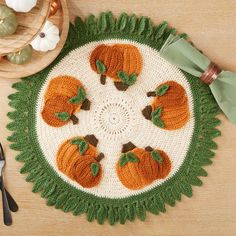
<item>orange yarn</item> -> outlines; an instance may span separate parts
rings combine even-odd
[[[171,167],[171,162],[167,154],[163,151],[156,149],[159,153],[161,157],[162,162],[155,161],[152,157],[151,152],[145,150],[141,148],[136,148],[131,151],[138,158],[139,162],[128,162],[123,166],[120,165],[120,161],[117,162],[116,168],[118,176],[123,185],[130,189],[140,189],[150,184],[155,180],[160,179],[164,179],[170,173]]]
[[[71,116],[74,110],[74,105],[70,104],[68,101],[67,97],[63,96],[55,96],[45,102],[45,105],[43,110],[41,113],[43,120],[49,125],[55,127],[60,127],[64,125],[70,121],[71,120],[63,121],[61,120],[55,115],[56,113],[67,112],[69,116]]]
[[[84,90],[84,88],[81,82],[75,78],[71,76],[68,76],[64,75],[62,76],[58,76],[51,80],[48,86],[47,90],[45,94],[45,101],[59,95],[67,97],[69,99],[76,96],[79,88],[82,87]]]
[[[88,188],[94,187],[94,186],[98,185],[101,180],[102,174],[102,168],[100,163],[96,161],[96,160],[93,156],[87,155],[81,158],[78,158],[75,164],[74,175],[75,180],[82,186]],[[97,176],[94,176],[92,175],[91,166],[94,162],[95,163],[99,166],[99,171]]]
[[[141,165],[143,165],[143,162],[145,157],[142,154],[141,156],[137,156],[137,157],[139,161],[137,162],[128,162],[126,165],[122,166],[121,166],[119,161],[117,162],[116,169],[118,176],[123,185],[130,189],[134,190],[136,189],[140,189],[147,185],[151,183],[151,181],[148,175],[148,173],[143,174],[141,170]]]
[[[72,117],[73,116],[75,120],[76,120],[74,124],[78,123],[78,119],[73,114],[81,109],[82,105],[82,103],[74,103],[70,102],[70,99],[75,97],[79,94],[78,93],[79,88],[82,88],[84,90],[83,84],[73,77],[69,76],[58,76],[51,80],[49,84],[46,92],[44,97],[45,99],[45,103],[44,108],[42,112],[42,116],[45,122],[50,125],[54,127],[60,127],[66,124],[70,120],[64,121],[60,120],[59,118],[55,116],[55,113],[66,112]]]
[[[61,145],[57,153],[57,166],[59,170],[73,180],[74,180],[80,184],[81,186],[89,188],[96,186],[100,181],[102,176],[102,168],[99,162],[101,160],[96,160],[97,154],[97,148],[90,144],[88,144],[88,149],[83,153],[85,154],[81,155],[78,149],[77,145],[71,143],[71,141],[75,139],[74,138],[68,140]],[[91,163],[96,163],[99,167],[99,171],[97,175],[93,176],[91,168]],[[83,139],[83,137],[79,137],[77,138]]]
[[[95,48],[90,57],[90,64],[93,70],[98,73],[96,63],[97,60],[101,61],[106,67],[106,72],[103,74],[110,77],[115,81],[120,81],[120,79],[117,74],[120,71],[122,71],[123,65],[123,59],[122,54],[118,49],[111,46],[108,46],[104,44],[102,44]]]
[[[97,60],[101,61],[105,66],[107,71],[103,74],[110,77],[111,77],[112,80],[116,81],[120,81],[122,80],[118,77],[117,73],[121,71],[125,72],[129,75],[133,74],[134,72],[137,76],[141,73],[142,65],[142,58],[140,53],[139,52],[138,48],[132,45],[124,44],[116,44],[112,46],[111,46],[103,44],[95,48],[92,53],[90,57],[90,64],[93,70],[98,73],[96,63]]]
[[[157,153],[158,151],[160,155],[163,160],[162,163],[160,163],[152,158],[151,154],[152,153],[140,148],[135,148],[133,151],[133,153],[137,155],[142,161],[143,159],[142,165],[140,165],[140,171],[142,174],[146,179],[150,179],[150,182],[157,179],[162,179],[166,177],[169,173],[171,169],[171,164],[170,160],[168,156],[165,152],[158,149],[156,149]]]
[[[141,72],[142,68],[142,57],[137,47],[133,46],[134,45],[122,44],[117,44],[112,47],[119,49],[122,53],[124,62],[123,63],[123,67],[122,71],[126,72],[129,76],[130,75],[134,73],[138,76]]]
[[[164,123],[164,129],[169,130],[173,130],[181,128],[187,123],[190,117],[190,115],[188,103],[188,99],[184,88],[179,84],[174,81],[168,81],[158,86],[159,87],[163,86],[164,85],[169,85],[169,88],[165,94],[161,96],[156,96],[153,101],[152,106],[152,111],[155,111],[158,107],[162,107],[161,119]]]

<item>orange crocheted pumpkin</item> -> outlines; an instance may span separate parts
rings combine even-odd
[[[100,162],[104,156],[101,152],[98,156],[96,148],[98,141],[94,135],[88,135],[84,137],[78,137],[70,139],[63,143],[60,147],[57,153],[57,165],[58,169],[70,178],[74,180],[84,187],[90,188],[96,186],[100,181],[102,174],[102,168]]]
[[[171,168],[171,162],[168,156],[165,152],[158,149],[154,150],[154,149],[150,147],[146,147],[145,149],[135,147],[135,145],[130,142],[123,146],[122,153],[123,153],[116,166],[118,176],[123,185],[130,189],[140,189],[152,183],[154,180],[166,178],[170,172]]]
[[[61,127],[68,123],[68,122],[72,120],[74,125],[78,123],[78,118],[74,115],[73,114],[75,109],[75,105],[69,103],[67,97],[63,96],[56,96],[52,98],[47,100],[41,113],[43,120],[49,125],[55,127]]]
[[[62,76],[58,76],[51,80],[48,86],[47,90],[45,94],[45,101],[46,101],[56,96],[64,96],[68,98],[68,102],[74,105],[75,109],[74,112],[81,110],[79,109],[89,110],[89,106],[90,104],[87,98],[86,97],[86,92],[84,87],[80,81],[75,78],[71,76],[68,76],[64,75]]]
[[[123,66],[123,57],[121,51],[117,48],[103,44],[95,48],[92,53],[90,57],[90,64],[92,69],[96,72],[101,75],[101,83],[105,85],[106,76],[112,77],[111,78],[115,81],[120,81],[120,80],[117,73],[122,70]]]
[[[145,153],[145,150],[136,147],[133,143],[129,142],[128,143],[123,145],[122,152],[122,154],[119,160],[116,165],[116,168],[117,174],[120,180],[124,186],[128,188],[133,190],[138,189],[140,189],[149,184],[153,181],[152,177],[148,175],[148,169],[142,168],[143,165],[145,161],[145,155],[143,155],[143,150]]]
[[[151,92],[148,92],[147,96],[153,96],[154,98],[153,102],[152,102],[151,106],[147,106],[143,111],[143,115],[144,115],[146,119],[152,120],[155,125],[161,128],[168,130],[175,130],[183,127],[188,121],[190,117],[189,107],[188,104],[188,100],[185,89],[179,84],[174,81],[168,81],[158,86],[156,90]]]
[[[123,154],[117,163],[116,167],[117,173],[118,176],[123,185],[128,188],[133,190],[142,188],[148,184],[152,182],[152,181],[149,177],[148,173],[144,173],[141,167],[143,164],[144,160],[144,156],[143,155],[139,156],[134,152],[135,150],[131,151]]]
[[[106,75],[108,76],[113,80],[115,85],[117,89],[122,91],[126,90],[129,86],[135,84],[137,77],[140,73],[142,68],[142,58],[138,48],[132,45],[126,44],[116,44],[112,46],[102,44],[95,48],[91,55],[90,60],[90,65],[94,71],[101,75],[101,84],[105,84]]]
[[[73,77],[69,76],[58,76],[50,81],[46,92],[44,97],[45,99],[45,104],[42,112],[42,116],[45,122],[50,125],[56,127],[60,127],[66,124],[71,119],[73,122],[73,124],[78,124],[78,118],[73,114],[81,109],[86,110],[90,110],[90,101],[86,97],[86,93],[84,88],[82,84],[78,80]]]

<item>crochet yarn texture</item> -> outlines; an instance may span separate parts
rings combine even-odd
[[[97,20],[92,14],[84,22],[79,16],[71,26],[66,43],[59,57],[44,70],[13,85],[17,92],[9,96],[11,108],[15,109],[7,114],[12,121],[7,127],[14,133],[7,139],[12,142],[11,148],[20,152],[16,159],[24,163],[20,173],[28,173],[26,180],[34,183],[33,192],[40,192],[42,197],[46,199],[48,205],[76,215],[86,213],[88,222],[96,219],[102,225],[107,218],[111,226],[117,222],[123,224],[128,220],[133,221],[137,216],[140,220],[145,221],[147,211],[157,215],[161,212],[165,212],[165,205],[175,206],[176,201],[181,201],[181,194],[192,197],[192,186],[201,186],[202,182],[199,177],[208,175],[202,167],[212,163],[211,159],[217,146],[213,139],[221,134],[215,127],[221,123],[215,116],[220,112],[208,86],[202,83],[199,79],[180,70],[159,56],[158,52],[170,34],[175,34],[176,30],[168,27],[166,21],[154,27],[149,18],[144,17],[138,18],[134,15],[121,14],[116,20],[110,12],[105,12]],[[184,33],[180,37],[187,37]]]

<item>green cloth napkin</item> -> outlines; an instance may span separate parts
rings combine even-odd
[[[163,46],[160,51],[160,55],[165,59],[179,68],[197,77],[201,77],[202,73],[207,69],[211,61],[197,49],[184,39],[178,36],[170,35]],[[210,84],[210,89],[218,104],[222,110],[232,123],[236,123],[236,73],[228,71],[222,71],[219,75],[215,81]]]

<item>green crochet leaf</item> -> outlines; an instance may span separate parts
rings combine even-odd
[[[88,149],[89,147],[89,144],[84,140],[82,140],[79,145],[79,151],[82,156]]]
[[[139,162],[139,160],[135,154],[131,152],[126,152],[128,153],[123,154],[120,159],[119,163],[121,167],[125,166],[128,162]]]
[[[124,166],[128,163],[127,154],[123,154],[120,159],[119,162],[120,166],[123,167]]]
[[[92,175],[95,177],[98,175],[100,168],[98,163],[92,163],[91,166]]]
[[[85,23],[80,17],[76,17],[75,22],[75,28],[77,32],[78,36],[76,37],[82,37],[87,33],[86,30],[87,32],[87,27]]]
[[[79,104],[83,103],[83,102],[86,98],[86,94],[85,90],[81,87],[78,89],[78,93],[77,96],[70,99],[69,102],[73,104]]]
[[[168,23],[165,21],[163,22],[159,25],[156,27],[155,26],[154,35],[156,40],[160,39],[163,35],[165,31],[168,27]]]
[[[133,153],[131,152],[129,152],[125,155],[127,155],[127,158],[128,162],[139,162],[139,160],[137,156]]]
[[[77,145],[80,153],[82,155],[88,150],[89,146],[89,145],[84,139],[76,138],[77,139],[73,139],[71,142],[71,144],[76,145]]]
[[[97,215],[97,219],[99,224],[103,224],[107,216],[106,215],[107,213],[105,208],[101,206],[98,210]]]
[[[151,155],[153,159],[154,160],[161,164],[162,164],[163,160],[163,159],[158,151],[155,150],[151,152]]]
[[[153,123],[154,124],[159,127],[161,128],[165,128],[163,127],[165,126],[163,121],[162,121],[160,117],[162,112],[162,108],[161,107],[157,107],[157,109],[151,113],[151,119]]]
[[[122,31],[126,28],[128,20],[128,15],[126,13],[122,13],[118,19],[117,22],[117,29],[121,31]]]
[[[162,108],[161,107],[157,107],[156,110],[155,109],[152,113],[152,116],[156,117],[160,117],[162,112]]]
[[[99,31],[103,33],[104,32],[106,31],[108,25],[107,24],[106,13],[101,13],[100,17],[99,17],[97,26],[98,26]]]
[[[150,37],[152,35],[153,31],[153,26],[152,26],[150,18],[145,17],[141,17],[139,23],[138,34],[140,35],[144,35],[146,37]]]
[[[157,91],[155,91],[157,96],[163,96],[165,93],[166,95],[166,93],[168,90],[170,86],[167,84],[160,86],[155,90]]]
[[[129,33],[133,33],[134,32],[136,28],[137,22],[138,21],[136,15],[131,15],[129,18],[128,22],[128,26],[126,27],[128,27],[128,31]]]
[[[129,85],[133,85],[137,80],[137,74],[136,73],[132,73],[129,77]]]
[[[99,74],[104,74],[106,71],[106,66],[99,60],[97,60],[96,63],[97,70]]]
[[[87,29],[87,33],[88,35],[92,35],[97,33],[97,24],[96,19],[94,15],[90,15],[87,19],[86,21]]]
[[[116,22],[114,17],[112,13],[113,12],[107,12],[106,14],[108,29],[109,31],[113,31],[115,28],[115,26]]]
[[[75,145],[79,145],[82,140],[83,139],[76,138],[72,140],[71,139],[71,144]]]
[[[96,213],[94,205],[90,205],[87,212],[87,219],[90,223],[91,222],[95,219],[95,213]]]
[[[58,113],[54,113],[56,114],[54,115],[62,121],[65,122],[69,120],[70,118],[70,114],[67,112],[62,112]]]
[[[130,86],[134,84],[135,83],[137,79],[137,76],[134,72],[133,74],[129,76],[126,72],[122,71],[120,71],[117,73],[122,82]]]

